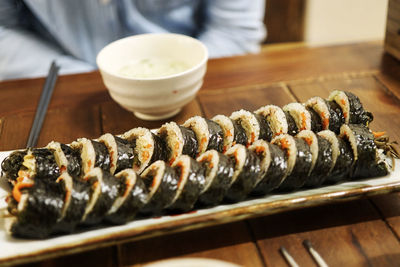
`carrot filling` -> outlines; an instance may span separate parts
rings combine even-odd
[[[330,117],[326,116],[325,112],[321,112],[322,123],[323,129],[328,129],[329,127],[329,118]]]
[[[21,190],[25,188],[29,188],[33,186],[33,183],[18,182],[13,188],[12,193],[13,198],[18,202],[20,202],[21,198],[22,195]]]
[[[255,148],[255,152],[258,154],[266,153],[265,152],[265,147],[261,146],[258,146]]]
[[[305,130],[306,128],[306,123],[307,119],[305,114],[303,111],[301,114],[301,130]]]
[[[387,133],[383,131],[384,132],[372,132],[374,136],[375,139],[379,138],[380,137],[381,137]]]
[[[254,132],[251,132],[251,138],[250,142],[248,142],[247,146],[251,145],[255,140],[256,138]]]
[[[312,138],[304,138],[304,139],[309,146],[311,146],[311,145],[313,142]]]

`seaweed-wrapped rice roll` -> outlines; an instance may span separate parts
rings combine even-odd
[[[194,159],[186,155],[182,155],[176,160],[172,166],[177,174],[179,181],[178,180],[177,190],[171,204],[168,208],[169,210],[178,211],[188,211],[192,209],[199,196],[199,195],[203,188],[205,183],[204,169],[203,166]]]
[[[198,148],[197,155],[201,154],[208,150],[214,149],[220,152],[224,151],[223,150],[223,143],[224,133],[220,125],[214,121],[203,118],[199,116],[195,116],[186,120],[183,126],[192,130],[195,134],[197,138]]]
[[[198,204],[209,206],[218,204],[223,201],[224,196],[228,190],[232,180],[234,172],[234,165],[232,160],[227,156],[214,150],[209,150],[198,157],[196,160],[202,164],[205,169],[205,183],[198,200]]]
[[[344,118],[339,107],[339,111],[336,106],[335,108],[336,103],[328,101],[319,97],[311,98],[305,103],[306,107],[318,114],[321,122],[321,129],[318,130],[312,129],[314,132],[318,132],[322,130],[326,130],[328,129],[334,131],[335,133],[339,133],[340,126],[345,123]]]
[[[81,221],[85,213],[86,208],[90,200],[94,198],[93,193],[97,190],[93,190],[100,184],[93,184],[84,180],[75,177],[71,177],[67,172],[65,172],[56,180],[63,188],[66,193],[64,199],[64,205],[61,216],[54,228],[54,233],[70,233],[74,231],[77,226]]]
[[[305,106],[299,103],[289,103],[282,108],[285,113],[287,119],[288,125],[288,132],[290,135],[294,135],[298,133],[299,131],[304,130],[311,130],[311,117],[310,113],[305,107]],[[293,125],[293,121],[294,123],[296,125]]]
[[[25,183],[20,183],[16,184],[8,201],[8,210],[14,217],[8,219],[6,229],[14,236],[28,238],[45,238],[52,234],[54,227],[61,216],[64,203],[64,199],[65,195],[59,183],[48,183],[42,180],[38,180],[29,185]]]
[[[27,150],[20,150],[12,152],[8,157],[5,158],[1,164],[2,176],[12,185],[13,185],[18,181],[16,181],[19,175],[18,173],[22,166],[24,160],[24,156],[27,154]]]
[[[332,169],[333,164],[332,155],[332,145],[325,139],[317,135],[313,131],[303,130],[295,137],[304,139],[310,147],[312,158],[311,172],[308,177],[306,181],[305,186],[311,187],[315,187],[320,185],[324,182],[326,177],[330,174],[328,171]]]
[[[252,151],[258,156],[260,160],[261,172],[261,177],[252,192],[255,195],[264,195],[270,192],[278,187],[283,182],[287,175],[287,171],[288,167],[286,153],[278,146],[274,144],[269,143],[263,140],[258,140],[248,148]]]
[[[106,216],[106,221],[116,224],[122,224],[132,220],[140,209],[147,203],[148,199],[148,192],[144,183],[142,179],[131,169],[125,169],[116,174],[115,177],[122,180],[122,184],[121,188],[122,192],[116,200]]]
[[[268,105],[263,107],[262,107],[255,111],[256,114],[263,116],[265,120],[269,123],[272,133],[272,137],[274,137],[281,134],[288,133],[288,124],[285,113],[284,112],[280,107],[273,105]],[[270,141],[272,140],[268,140],[266,141]]]
[[[340,107],[343,113],[344,118],[346,124],[362,124],[367,126],[373,119],[373,114],[365,110],[359,98],[355,95],[349,92],[336,90],[331,92],[328,98],[329,101],[333,101],[337,103]]]
[[[295,138],[289,135],[285,134],[275,137],[272,141],[272,143],[277,145],[286,152],[288,160],[288,175],[278,188],[278,190],[283,191],[287,191],[294,190],[298,189],[302,187],[306,181],[311,170],[312,164],[312,155],[309,146],[306,141],[300,138]]]
[[[139,127],[131,130],[123,134],[122,138],[127,140],[133,148],[133,169],[139,174],[148,166],[152,163],[158,160],[166,160],[167,156],[165,145],[159,137],[152,133],[149,129]]]
[[[52,141],[46,147],[46,148],[53,150],[54,156],[57,164],[60,170],[60,174],[61,174],[65,171],[67,171],[72,177],[76,177],[80,176],[81,172],[81,159],[79,153],[79,151],[73,150],[70,146],[56,142]]]
[[[350,172],[354,161],[354,157],[349,143],[344,141],[342,138],[338,138],[336,134],[329,130],[325,130],[318,133],[318,135],[326,140],[331,144],[332,152],[332,166],[327,172],[324,183],[333,184],[344,180],[350,177]]]
[[[165,144],[167,153],[166,160],[171,164],[182,154],[195,158],[197,154],[198,148],[198,142],[195,134],[192,130],[182,126],[177,125],[175,122],[170,122],[161,126],[158,131],[157,134]]]
[[[152,213],[155,214],[160,213],[163,209],[172,204],[178,188],[179,178],[173,168],[163,161],[160,160],[155,162],[145,169],[141,175],[141,177],[143,180],[149,193],[148,196],[148,203],[144,206],[140,212],[146,214]]]
[[[91,140],[85,138],[81,138],[71,144],[72,149],[79,151],[82,162],[82,174],[84,175],[89,172],[94,168],[98,167],[108,172],[110,171],[110,164],[111,166],[110,156],[107,147],[102,143],[97,141]]]
[[[246,145],[247,143],[247,136],[245,131],[243,127],[238,122],[234,121],[226,116],[222,115],[216,115],[216,116],[212,118],[212,120],[219,124],[221,128],[223,131],[223,148],[222,152],[226,152],[228,149],[236,144],[241,144]]]
[[[108,133],[106,133],[99,138],[99,142],[104,143],[109,151],[110,159],[110,173],[112,174],[117,173],[124,169],[137,167],[133,165],[135,157],[133,147],[129,141],[113,135]]]
[[[100,223],[108,212],[113,206],[118,197],[121,195],[121,188],[123,185],[121,179],[118,179],[109,173],[98,167],[96,167],[86,174],[83,179],[85,180],[91,185],[93,192],[89,201],[86,207],[84,215],[82,219],[82,223],[87,225],[91,225]]]
[[[354,158],[354,162],[351,174],[352,178],[363,178],[384,176],[389,173],[389,168],[383,157],[380,155],[374,140],[374,136],[370,129],[364,125],[359,124],[357,125],[349,124],[351,125],[343,125],[340,130],[340,137],[350,144],[353,152]]]
[[[257,114],[243,110],[239,110],[241,111],[236,111],[231,114],[230,118],[235,121],[242,126],[246,133],[247,138],[247,142],[246,146],[250,145],[255,141],[259,139],[266,140],[268,141],[272,139],[273,133],[270,126],[268,121],[264,119],[262,115]]]
[[[253,189],[257,181],[259,181],[261,174],[260,160],[254,152],[249,150],[245,146],[237,144],[232,147],[225,153],[234,163],[234,172],[231,183],[225,198],[227,200],[230,202],[235,202],[239,201],[244,200]]]

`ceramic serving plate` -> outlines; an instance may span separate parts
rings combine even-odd
[[[6,209],[5,197],[8,193],[9,187],[1,178],[0,189],[0,264],[23,263],[46,258],[54,257],[106,246],[118,243],[141,239],[163,234],[182,231],[226,223],[269,214],[327,203],[358,198],[368,195],[383,194],[400,190],[400,168],[396,168],[392,173],[384,177],[361,180],[313,189],[299,191],[287,194],[275,194],[255,199],[251,199],[235,204],[228,204],[206,209],[196,210],[185,214],[136,220],[122,226],[101,226],[73,234],[55,237],[44,240],[29,240],[13,238],[7,233],[4,224],[10,218],[4,217]],[[0,152],[0,163],[7,156],[10,152]],[[399,166],[400,160],[395,160],[395,166]]]

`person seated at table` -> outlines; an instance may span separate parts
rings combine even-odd
[[[131,35],[146,33],[172,32],[192,36],[202,41],[208,47],[210,58],[229,56],[257,52],[266,35],[266,30],[263,23],[265,0],[106,0],[70,0],[66,1],[56,0],[0,0],[0,80],[28,77],[43,76],[47,74],[50,63],[54,58],[61,67],[61,74],[83,72],[96,69],[96,55],[104,46],[113,41]]]

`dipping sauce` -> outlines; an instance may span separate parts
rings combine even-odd
[[[185,62],[173,59],[165,58],[146,58],[128,64],[124,66],[119,70],[119,74],[126,77],[131,78],[159,78],[168,76],[172,75],[188,70],[191,66]]]

